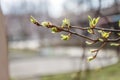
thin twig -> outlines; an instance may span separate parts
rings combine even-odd
[[[96,52],[94,56],[95,59],[98,53],[106,44],[106,42],[103,42],[99,48],[93,51],[94,52]]]
[[[120,37],[119,37],[115,39],[109,39],[104,42],[116,42],[120,41]]]
[[[96,27],[93,29],[100,30],[107,31],[116,32],[120,32],[120,30],[110,29],[102,28]]]
[[[70,31],[72,30],[62,28],[55,25],[48,25],[50,26],[46,28],[50,28],[55,27],[61,31],[67,32],[72,34],[75,35],[76,35],[85,39],[95,42],[100,41],[97,39],[92,39],[86,36],[73,31]],[[100,28],[96,27],[92,29],[107,31],[116,32],[120,32],[120,30],[116,30],[112,29]],[[108,39],[103,42],[113,42],[120,41],[120,37],[119,37],[115,39]],[[88,30],[88,27],[82,28],[84,27],[73,26],[69,26],[72,28],[74,28],[82,30]],[[38,22],[34,24],[38,25],[36,26],[43,26]]]
[[[103,28],[96,27],[92,29],[99,30],[107,31],[116,32],[120,32],[120,30],[111,29]],[[72,26],[70,27],[73,28],[83,30],[88,30],[89,27],[85,27],[84,29],[84,27]]]
[[[84,35],[80,34],[77,33],[72,31],[63,29],[63,31],[68,32],[70,33],[78,36],[89,40],[92,41],[97,41],[95,40],[90,38]]]

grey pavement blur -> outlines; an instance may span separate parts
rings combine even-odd
[[[49,75],[61,73],[67,73],[75,71],[87,69],[85,68],[89,67],[91,69],[100,68],[108,65],[115,64],[118,60],[117,55],[113,53],[117,52],[113,50],[103,50],[99,52],[101,53],[97,55],[99,56],[94,60],[90,62],[87,62],[85,57],[83,60],[81,59],[82,53],[82,48],[80,52],[77,53],[80,53],[81,53],[81,55],[77,55],[76,53],[76,56],[71,54],[66,56],[60,56],[48,57],[37,55],[37,56],[21,59],[16,59],[10,60],[10,66],[9,64],[10,72],[10,76],[17,79],[17,78],[21,78],[21,79],[22,80],[22,78],[27,78],[32,77],[38,76]],[[64,48],[63,51],[66,50],[66,54],[68,54],[67,51],[69,49],[69,53],[77,52],[77,49],[76,50],[74,48],[70,50],[70,49],[71,48]],[[55,50],[57,50],[59,52],[60,49],[58,48],[56,49]],[[89,54],[91,53],[87,52],[85,53]],[[79,49],[78,51],[80,50],[80,48],[77,48]],[[85,50],[88,51],[90,50]],[[54,52],[56,51],[52,51]],[[89,66],[86,66],[87,65]]]

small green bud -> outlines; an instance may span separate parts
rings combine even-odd
[[[98,52],[98,49],[90,49],[90,52],[94,54]]]
[[[93,44],[93,42],[88,41],[84,42],[89,45]]]
[[[87,58],[88,63],[89,62],[94,59],[96,58],[93,56],[91,56]]]
[[[94,30],[90,28],[88,28],[87,32],[91,34],[94,34]]]
[[[107,32],[100,30],[97,31],[101,34],[102,38],[108,38],[109,37],[111,32]]]
[[[69,19],[66,19],[66,18],[61,22],[63,22],[62,27],[68,26],[67,27],[69,28],[70,27],[70,23]]]
[[[96,49],[91,50],[92,53],[97,53],[93,56],[91,56],[87,58],[87,60],[88,62],[96,58],[98,50]]]
[[[120,46],[120,43],[112,43],[109,45],[114,46]]]
[[[69,40],[70,38],[70,36],[69,35],[65,35],[61,34],[61,40]]]
[[[116,33],[118,34],[119,37],[120,35],[120,33]]]
[[[39,22],[32,16],[30,16],[30,21],[34,24],[38,26],[41,26]]]
[[[111,32],[107,32],[103,31],[101,34],[103,38],[108,38],[109,37]]]
[[[43,22],[40,24],[44,27],[47,27],[52,23],[48,22]]]
[[[102,33],[102,30],[98,30],[99,33]]]
[[[97,39],[101,42],[105,41],[101,38]]]
[[[54,33],[58,32],[58,29],[56,27],[52,27],[51,29],[53,34]]]
[[[30,21],[35,24],[37,21],[33,16],[30,16]]]

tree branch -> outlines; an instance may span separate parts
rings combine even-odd
[[[92,29],[99,30],[107,31],[116,32],[120,32],[120,30],[111,29],[103,28],[96,27]],[[84,27],[72,26],[70,27],[73,28],[82,30],[86,30],[90,27],[85,27],[84,29]]]

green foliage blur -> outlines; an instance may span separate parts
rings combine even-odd
[[[116,64],[108,67],[102,68],[98,68],[94,70],[90,71],[89,70],[89,75],[86,75],[84,79],[83,78],[79,80],[120,80],[120,62],[119,62]],[[43,78],[40,80],[74,80],[74,78],[73,78],[75,75],[75,73],[68,73],[70,74],[65,73],[67,74],[63,74],[53,75],[41,77]],[[84,77],[84,74],[88,72],[83,71],[85,72],[81,72],[81,75],[83,75],[79,77]]]

